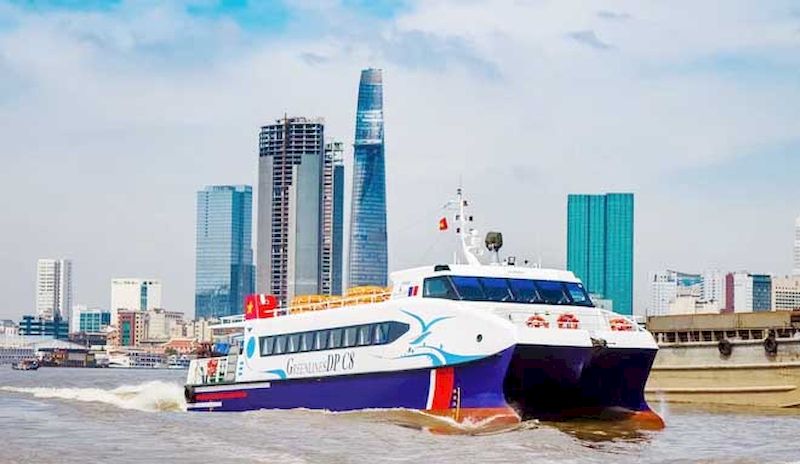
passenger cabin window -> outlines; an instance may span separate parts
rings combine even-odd
[[[594,306],[582,284],[575,282],[566,282],[545,280],[523,279],[516,279],[496,277],[452,276],[438,276],[425,279],[423,283],[423,297],[430,298],[438,298],[467,301],[486,301],[536,304]]]
[[[321,351],[343,348],[382,345],[394,342],[409,330],[409,325],[401,322],[393,321],[365,324],[352,326],[295,333],[266,336],[259,338],[260,353],[262,357],[302,352]]]

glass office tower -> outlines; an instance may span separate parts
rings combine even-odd
[[[217,317],[241,314],[244,297],[254,291],[254,278],[253,253],[251,244],[252,202],[252,188],[248,186],[236,186],[219,185],[207,187],[197,193],[196,270],[195,318]]]
[[[614,312],[631,316],[633,308],[633,193],[611,193],[602,195],[568,195],[567,268],[578,276],[592,294],[612,301]]]
[[[349,248],[348,287],[369,285],[386,286],[388,273],[387,223],[384,150],[384,131],[382,87],[382,70],[369,68],[362,71],[359,85],[354,150],[353,181]]]

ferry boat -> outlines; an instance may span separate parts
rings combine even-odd
[[[38,360],[34,359],[25,359],[18,362],[12,364],[12,370],[21,370],[25,371],[36,370],[40,367]]]
[[[800,311],[769,311],[771,312],[658,316],[648,317],[647,325],[656,338],[660,348],[652,369],[652,373],[646,387],[646,394],[653,400],[706,405],[750,406],[773,408],[800,408]]]
[[[509,257],[501,264],[498,253],[503,241],[500,233],[488,233],[484,250],[460,192],[455,202],[457,230],[465,263],[432,265],[391,273],[391,290],[355,288],[345,298],[306,298],[286,308],[276,307],[276,299],[268,294],[247,298],[245,316],[227,320],[220,328],[239,331],[242,343],[238,353],[191,361],[185,393],[189,411],[233,411],[302,408],[336,411],[406,408],[459,421],[486,424],[509,424],[529,419],[612,416],[638,420],[643,427],[663,428],[663,420],[646,405],[643,388],[658,348],[651,334],[626,317],[595,307],[579,279],[567,271],[518,266]],[[480,262],[487,249],[492,259],[489,265]]]
[[[120,353],[110,354],[108,367],[113,368],[144,369],[156,369],[167,368],[168,365],[163,355],[156,353],[141,351],[128,351]]]

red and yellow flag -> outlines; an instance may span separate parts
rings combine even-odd
[[[444,231],[448,229],[448,225],[446,217],[443,217],[439,220],[438,227],[440,231]]]

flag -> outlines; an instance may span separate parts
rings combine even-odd
[[[448,229],[448,225],[446,217],[443,217],[439,220],[438,227],[440,231],[444,231]]]
[[[244,302],[244,311],[245,319],[249,320],[257,317],[256,304],[256,295],[252,294],[246,296]]]
[[[263,294],[259,294],[256,302],[257,310],[257,318],[269,318],[275,315],[275,310],[277,306],[277,298],[273,295]]]

